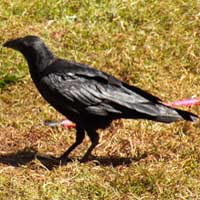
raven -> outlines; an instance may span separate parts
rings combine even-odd
[[[76,140],[59,159],[65,160],[68,156],[83,140],[86,132],[91,140],[91,145],[81,160],[86,160],[99,141],[99,137],[96,131],[99,128],[106,128],[113,120],[121,118],[132,119],[146,119],[161,122],[168,123],[180,120],[196,121],[198,117],[192,113],[173,108],[163,104],[160,99],[134,86],[129,85],[104,72],[98,70],[86,65],[62,59],[56,58],[54,55],[39,37],[30,35],[25,37],[9,40],[3,46],[20,51],[27,60],[31,77],[38,90],[46,101],[51,104],[54,108],[76,124]]]

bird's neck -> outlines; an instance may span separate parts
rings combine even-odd
[[[31,76],[39,76],[39,74],[45,70],[45,68],[53,62],[54,62],[55,58],[52,52],[47,48],[45,48],[35,51],[30,51],[22,52],[26,59],[28,63]]]

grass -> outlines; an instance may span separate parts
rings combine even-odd
[[[59,156],[74,140],[74,130],[54,129],[44,127],[42,123],[43,119],[59,119],[63,118],[41,98],[30,79],[26,63],[20,53],[0,47],[0,194],[0,200],[11,199],[15,200],[42,199],[46,200],[55,199],[79,199],[84,200],[117,199],[200,199],[200,157],[200,134],[199,123],[179,122],[168,125],[146,121],[121,120],[115,121],[107,130],[100,130],[100,143],[93,153],[97,158],[86,163],[79,163],[76,159],[82,156],[89,144],[88,137],[84,142],[72,155],[74,161],[64,165],[52,168],[49,163],[37,156],[39,154]],[[2,0],[0,10],[0,40],[1,46],[6,40],[31,34],[40,36],[58,56],[88,64],[112,74],[121,79],[144,89],[160,97],[165,101],[170,101],[195,96],[200,96],[199,86],[200,76],[200,34],[199,30],[200,16],[199,12],[200,2],[193,0],[137,0],[114,0],[109,1],[87,0],[82,1],[74,0],[29,1],[15,0]],[[199,107],[194,107],[187,109],[199,115]]]

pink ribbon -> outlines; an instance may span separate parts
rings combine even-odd
[[[196,105],[200,105],[200,98],[192,98],[190,99],[185,99],[172,102],[164,103],[164,104],[172,107],[183,106],[190,107]]]
[[[55,127],[61,125],[65,128],[68,129],[75,128],[76,126],[74,123],[67,119],[65,119],[60,121],[46,120],[44,122],[45,127],[46,126]]]

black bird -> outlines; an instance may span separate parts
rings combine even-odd
[[[194,114],[167,106],[161,103],[160,99],[136,87],[127,84],[106,73],[103,72],[86,65],[57,58],[53,54],[39,37],[35,36],[26,36],[26,37],[9,40],[3,46],[20,51],[24,56],[28,63],[30,73],[33,81],[39,91],[46,101],[50,103],[54,108],[76,124],[76,140],[60,158],[63,160],[67,158],[70,152],[76,148],[83,141],[86,131],[91,141],[91,145],[82,159],[85,160],[90,155],[92,151],[98,143],[99,137],[96,131],[99,128],[105,128],[114,120],[119,118],[146,119],[161,122],[168,123],[180,120],[196,121],[198,117]]]

